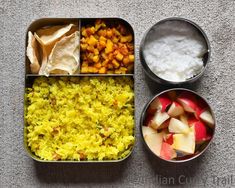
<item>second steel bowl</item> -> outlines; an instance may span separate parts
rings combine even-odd
[[[139,52],[140,56],[140,60],[145,72],[150,78],[156,82],[161,84],[174,85],[180,85],[194,82],[200,78],[203,74],[206,68],[209,61],[210,61],[211,51],[210,43],[206,34],[199,25],[198,25],[190,20],[184,18],[174,17],[170,17],[172,18],[167,18],[160,21],[147,30],[141,41],[140,46],[140,50]],[[203,57],[202,62],[203,60],[203,67],[200,73],[184,81],[172,81],[164,79],[155,74],[149,67],[147,63],[143,52],[147,42],[147,39],[151,34],[154,30],[156,28],[161,24],[168,22],[169,21],[178,21],[183,22],[189,24],[195,28],[200,36],[203,38],[206,46],[205,46],[207,50]]]
[[[182,163],[193,160],[203,154],[208,148],[214,137],[216,126],[216,119],[212,109],[208,102],[202,96],[191,90],[183,88],[172,88],[174,89],[169,89],[162,92],[154,96],[145,106],[141,114],[140,121],[140,131],[143,143],[146,147],[148,151],[158,159],[169,162],[174,163]],[[147,144],[146,138],[143,132],[143,127],[146,126],[146,120],[149,121],[148,117],[149,108],[152,102],[160,96],[163,95],[168,95],[169,93],[170,92],[174,92],[178,93],[187,92],[195,96],[198,100],[202,100],[207,106],[207,108],[211,114],[212,118],[213,118],[214,122],[213,128],[209,128],[206,124],[205,126],[207,127],[207,131],[211,131],[209,133],[211,138],[201,143],[197,143],[195,146],[195,153],[191,155],[187,155],[178,157],[178,156],[174,159],[167,160],[163,158],[158,155],[151,149],[149,144]],[[161,130],[159,131],[164,131],[164,128]],[[154,131],[158,131],[160,130],[156,130]]]

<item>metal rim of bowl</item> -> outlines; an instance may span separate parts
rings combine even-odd
[[[192,21],[184,18],[178,17],[172,17],[168,18],[161,20],[149,28],[145,33],[141,41],[140,46],[139,54],[140,56],[140,60],[146,74],[153,80],[157,82],[162,84],[175,85],[180,85],[182,84],[191,83],[199,79],[203,74],[210,60],[211,54],[211,48],[209,40],[206,34],[199,25],[198,25]],[[195,76],[184,81],[176,82],[174,81],[166,80],[158,76],[150,69],[145,60],[143,52],[144,46],[146,41],[145,41],[147,36],[152,29],[153,28],[167,21],[182,21],[188,23],[198,30],[204,39],[207,47],[207,60],[204,62],[203,60],[203,68],[200,73]]]
[[[206,99],[194,91],[188,89],[182,88],[171,88],[173,89],[168,89],[163,91],[158,94],[157,94],[150,100],[147,103],[144,107],[141,114],[140,121],[140,132],[142,140],[145,146],[151,154],[158,158],[159,159],[167,162],[174,163],[182,163],[190,161],[199,157],[200,156],[207,150],[213,139],[215,134],[216,126],[217,122],[216,121],[215,115],[212,109],[210,104],[208,103]],[[212,137],[210,141],[209,141],[204,149],[194,156],[187,159],[179,160],[168,160],[164,159],[157,155],[153,152],[152,151],[147,144],[144,139],[143,134],[142,127],[144,123],[146,112],[146,111],[153,100],[157,97],[165,93],[169,92],[170,91],[186,91],[190,92],[194,94],[205,101],[208,106],[213,118],[215,123],[214,122],[214,127]]]

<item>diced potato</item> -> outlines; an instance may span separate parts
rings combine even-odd
[[[118,70],[113,71],[116,73],[114,74],[122,74],[122,71]]]
[[[102,63],[96,63],[94,66],[99,69],[99,67],[100,69],[102,65],[100,64]]]
[[[103,59],[107,59],[108,58],[106,54],[104,53],[101,54],[101,55]]]
[[[116,59],[112,60],[112,64],[113,64],[115,68],[117,68],[121,65],[115,60]]]
[[[82,27],[81,29],[82,33],[86,28],[84,27]]]
[[[100,36],[106,37],[107,33],[106,30],[99,30],[97,34]]]
[[[124,67],[120,67],[119,70],[122,71],[126,72],[127,70],[128,69]]]
[[[95,28],[94,27],[90,27],[85,30],[86,31],[86,35],[89,36],[93,35],[95,32]]]
[[[121,49],[120,47],[120,52],[124,55],[128,55],[129,52],[127,47],[125,46],[127,45],[122,45]]]
[[[106,42],[104,41],[99,41],[99,45],[101,48],[105,48],[106,46]]]
[[[113,51],[113,42],[109,39],[108,38],[107,43],[105,50],[106,55],[107,54]]]
[[[122,36],[120,40],[122,43],[131,42],[132,40],[132,35],[127,35],[129,36]]]
[[[108,58],[111,62],[114,58],[114,54],[113,53],[109,53],[108,56]]]
[[[91,34],[95,34],[96,30],[94,26],[90,28],[90,30]]]
[[[81,40],[81,43],[86,43],[86,38],[83,37]]]
[[[109,70],[108,69],[107,74],[114,74],[114,71],[113,70]]]
[[[107,67],[107,66],[109,62],[109,60],[107,58],[103,63],[102,61],[102,66]]]
[[[111,38],[113,34],[112,30],[110,29],[108,29],[106,33],[108,38]]]
[[[134,62],[134,55],[129,55],[128,58],[129,56],[129,61],[132,62]]]
[[[101,74],[105,74],[106,73],[106,69],[107,68],[103,67],[101,69],[100,68],[98,72]]]
[[[85,28],[82,32],[82,36],[87,37],[86,29]]]
[[[89,73],[89,71],[88,67],[82,67],[81,69],[81,73]]]
[[[82,51],[85,51],[86,50],[88,45],[86,44],[81,43],[80,46]]]
[[[95,55],[99,55],[99,50],[98,49],[94,49],[94,53]]]
[[[123,58],[123,64],[127,65],[131,62],[130,61],[128,56],[127,56]]]
[[[116,59],[120,61],[122,61],[123,57],[124,56],[120,53],[119,52],[116,56]]]
[[[92,46],[95,46],[97,43],[98,42],[96,38],[92,35],[91,35],[88,41],[88,44]]]
[[[88,69],[89,73],[97,73],[98,71],[99,70],[95,67],[89,66]]]
[[[93,62],[97,63],[99,60],[99,56],[97,55],[95,55],[92,60],[93,60]]]
[[[114,31],[115,35],[120,36],[121,35],[119,31],[116,29],[114,29]]]
[[[102,41],[106,41],[107,40],[104,36],[100,36],[99,40]]]
[[[112,43],[118,43],[119,39],[117,37],[113,37],[112,41],[114,42]]]
[[[88,62],[87,61],[83,61],[82,66],[83,67],[88,67]]]
[[[87,45],[87,50],[90,52],[94,52],[94,47],[89,45],[88,47]]]

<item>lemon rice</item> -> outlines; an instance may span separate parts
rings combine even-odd
[[[35,155],[44,160],[111,160],[122,159],[130,153],[134,143],[134,103],[133,82],[131,78],[117,77],[84,77],[80,78],[76,77],[70,77],[50,78],[40,77],[35,79],[32,88],[27,88],[27,92],[26,96],[27,102],[26,113],[25,117],[26,121],[27,142],[28,146]]]

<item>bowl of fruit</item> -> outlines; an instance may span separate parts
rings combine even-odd
[[[158,158],[170,162],[185,162],[196,158],[206,151],[214,136],[216,123],[215,116],[209,104],[203,97],[191,90],[180,88],[173,89],[170,89],[162,92],[153,97],[153,99],[148,102],[144,108],[140,120],[140,125],[141,135],[146,146],[150,152]]]

